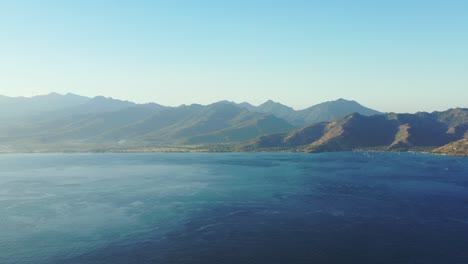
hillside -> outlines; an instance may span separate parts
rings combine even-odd
[[[468,156],[468,139],[466,138],[465,138],[460,140],[456,141],[435,149],[434,151],[433,149],[433,153],[440,154],[450,155],[455,156]]]
[[[370,116],[365,116],[355,113],[335,121],[318,123],[292,132],[265,136],[254,139],[242,145],[241,149],[249,151],[275,149],[285,149],[312,152],[337,151],[346,151],[362,149],[397,150],[430,149],[448,144],[463,138],[468,128],[468,109],[457,108],[442,112],[407,114],[390,114]],[[464,144],[462,140],[459,144]]]

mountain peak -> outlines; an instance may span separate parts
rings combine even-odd
[[[91,99],[96,100],[102,100],[111,99],[113,98],[107,97],[106,97],[99,95],[100,96],[96,96]]]
[[[334,101],[330,101],[333,102],[356,102],[354,100],[350,100],[342,98],[340,98]]]
[[[223,104],[236,105],[236,103],[232,101],[226,100],[223,100],[219,101],[212,104]]]
[[[65,96],[72,97],[81,97],[82,98],[86,96],[83,96],[76,94],[68,92],[68,93],[65,94]]]
[[[330,101],[328,101],[321,104],[351,104],[360,105],[359,103],[354,100],[350,100],[343,98],[338,98],[338,99]]]
[[[292,108],[281,103],[274,101],[270,99],[265,102],[259,105],[258,108],[261,109],[266,107],[269,108],[277,107],[280,108],[287,108],[293,110]]]
[[[265,105],[282,105],[281,103],[273,101],[273,100],[270,99],[266,101],[260,105],[259,106],[259,107]]]
[[[348,100],[343,98],[336,99],[338,100],[324,102],[299,111],[300,113],[300,118],[297,119],[303,122],[297,125],[308,125],[319,122],[328,121],[340,118],[352,113],[357,113],[361,115],[368,116],[379,114],[381,113],[372,109],[363,106],[357,102],[352,100]]]
[[[278,102],[276,102],[272,100],[269,100],[267,101],[257,107],[261,110],[263,110],[270,109],[268,110],[275,109],[288,109],[292,111],[294,111],[291,107],[284,105]]]
[[[47,96],[61,96],[63,95],[56,92],[52,92],[46,95]]]

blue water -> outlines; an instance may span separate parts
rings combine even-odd
[[[468,159],[407,153],[370,153],[270,154],[47,154],[0,155],[0,264],[81,263],[269,263],[468,263]]]

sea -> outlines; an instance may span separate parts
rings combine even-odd
[[[200,153],[4,154],[0,155],[0,264],[16,264],[179,263],[221,264],[226,263],[290,264],[299,263],[363,263],[422,264],[435,263],[468,264],[468,158],[440,156],[417,153],[343,152],[310,154],[300,153]]]

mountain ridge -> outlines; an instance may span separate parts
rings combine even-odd
[[[361,105],[355,101],[343,99],[324,102],[299,111],[270,99],[256,107],[248,102],[238,103],[225,100],[206,105],[196,104],[169,107],[154,103],[142,104],[100,96],[91,98],[72,94],[64,94],[51,93],[47,95],[32,97],[12,97],[0,96],[0,108],[5,110],[0,127],[0,151],[17,151],[21,152],[40,151],[90,151],[98,149],[104,151],[182,146],[188,146],[192,149],[209,144],[214,149],[250,151],[264,150],[269,151],[283,150],[312,152],[357,150],[362,149],[374,149],[395,151],[439,148],[439,152],[447,152],[459,154],[464,149],[468,126],[468,112],[465,107],[430,113],[422,112],[411,114],[381,113]]]
[[[312,152],[345,151],[350,151],[362,149],[397,150],[405,151],[419,149],[434,149],[466,138],[468,134],[468,108],[456,108],[441,112],[434,112],[430,113],[422,112],[414,114],[398,114],[392,113],[383,115],[365,116],[356,113],[350,114],[335,121],[319,123],[287,133],[263,136],[245,143],[240,149],[249,151],[275,149],[289,149],[297,151]],[[457,146],[459,150],[465,142],[461,140]],[[439,149],[440,153],[445,149]]]

